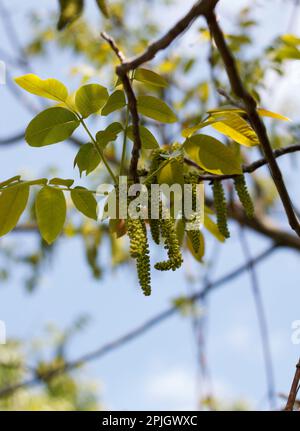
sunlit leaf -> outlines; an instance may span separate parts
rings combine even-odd
[[[68,91],[64,84],[56,79],[51,78],[43,80],[36,75],[32,74],[28,74],[15,78],[15,82],[22,88],[28,92],[36,95],[42,97],[46,98],[60,102],[65,102],[68,96]]]
[[[97,202],[92,192],[82,187],[77,187],[71,190],[71,197],[75,207],[76,207],[78,211],[79,211],[86,216],[95,220],[97,220]]]
[[[82,172],[86,171],[86,176],[90,173],[95,170],[101,161],[101,157],[95,149],[93,144],[92,143],[89,143],[82,145],[74,160],[74,167],[77,165],[79,169],[80,173],[81,176]]]
[[[217,175],[224,174],[241,174],[242,170],[239,159],[233,151],[211,136],[205,135],[195,135],[186,140],[184,144],[184,149],[190,159],[194,161],[206,171]]]
[[[108,143],[115,141],[117,139],[118,135],[123,129],[122,125],[117,122],[113,122],[115,123],[110,124],[105,130],[97,132],[96,137],[97,142],[98,142],[103,150],[106,147]]]
[[[65,108],[59,107],[53,107],[45,110],[38,114],[29,124],[26,130],[25,137],[26,140],[29,145],[35,147],[40,147],[57,143],[65,140],[69,138],[80,123],[75,114]]]
[[[152,96],[139,96],[137,100],[138,108],[139,112],[143,115],[160,122],[167,123],[173,123],[177,121],[177,118],[175,114],[167,104],[160,99]]]
[[[0,195],[0,237],[6,234],[14,228],[23,212],[25,210],[28,199],[29,193],[29,186],[26,184],[18,184],[17,186],[12,188],[10,187],[2,191]]]
[[[218,131],[238,143],[242,145],[250,147],[258,145],[259,143],[258,137],[247,121],[242,118],[241,116],[233,112],[229,112],[225,115],[221,114],[221,115],[218,119],[218,114],[214,114],[210,119],[216,121],[211,123],[211,126]]]
[[[44,186],[38,193],[36,198],[35,207],[38,226],[42,237],[49,244],[55,241],[57,237],[61,232],[63,228],[66,216],[66,203],[63,191],[53,188],[54,187]]]
[[[149,84],[158,87],[166,87],[168,86],[168,82],[160,75],[150,70],[142,68],[138,68],[140,69],[137,69],[134,75],[134,79],[143,83]]]
[[[145,127],[143,126],[139,126],[140,135],[142,143],[142,148],[149,150],[151,149],[155,149],[160,146],[159,145],[156,139],[152,133]],[[129,126],[127,130],[127,134],[128,138],[132,141],[134,140],[133,133],[133,125]]]
[[[94,113],[95,113],[101,109],[107,101],[109,96],[106,88],[98,84],[86,84],[79,88],[76,93],[75,100],[76,105],[81,115],[85,118]]]
[[[105,116],[109,115],[111,113],[121,109],[126,105],[126,101],[124,93],[122,90],[117,90],[111,94],[108,99],[101,112],[102,115]]]

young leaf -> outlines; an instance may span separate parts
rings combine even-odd
[[[86,84],[79,88],[75,96],[75,103],[81,115],[85,118],[94,113],[100,110],[106,102],[109,96],[106,88],[98,84]]]
[[[161,100],[155,97],[151,96],[139,96],[137,101],[138,107],[139,112],[144,115],[152,119],[165,123],[173,123],[177,121],[177,118],[175,114],[167,104]]]
[[[54,178],[49,181],[49,184],[64,186],[68,188],[72,186],[75,180],[71,179]]]
[[[106,130],[100,131],[96,134],[96,139],[102,149],[104,149],[108,143],[112,142],[116,140],[118,135],[123,129],[122,125],[117,122],[115,122],[111,124],[105,129]]]
[[[159,145],[156,139],[152,133],[145,127],[143,126],[139,126],[140,135],[142,143],[142,148],[148,150],[150,150],[155,149],[159,147]],[[133,135],[133,127],[134,126],[130,125],[127,130],[127,134],[128,138],[132,141],[134,140]]]
[[[256,134],[246,120],[245,120],[239,115],[233,112],[227,112],[225,115],[223,112],[219,118],[219,114],[212,114],[211,120],[216,121],[211,124],[213,128],[228,137],[232,139],[236,142],[242,145],[250,147],[258,145],[259,141]]]
[[[117,90],[111,94],[101,112],[101,115],[106,116],[115,111],[121,109],[126,105],[126,101],[124,93],[122,90]]]
[[[157,175],[157,180],[158,184],[167,184],[171,186],[173,184],[183,184],[184,180],[183,175],[183,164],[174,159],[169,161],[165,166],[160,169]]]
[[[80,173],[81,176],[82,172],[86,171],[86,175],[87,175],[97,168],[101,160],[100,156],[96,150],[95,149],[93,144],[92,143],[89,143],[82,145],[74,160],[74,167],[77,165],[79,169]]]
[[[71,190],[71,197],[75,207],[76,207],[78,211],[79,211],[86,216],[95,220],[97,220],[97,202],[95,198],[92,193],[88,190],[82,187],[77,187]]]
[[[62,107],[53,107],[45,110],[38,114],[29,124],[26,130],[25,137],[26,140],[29,145],[35,147],[40,147],[60,142],[69,138],[80,123],[74,113]]]
[[[63,191],[48,186],[44,186],[38,193],[36,198],[35,207],[38,226],[42,237],[49,244],[55,241],[55,240],[62,230],[63,228],[66,216],[66,203]]]
[[[246,111],[242,109],[233,107],[234,106],[228,105],[230,106],[226,105],[219,108],[215,108],[208,111],[209,114],[213,116],[214,114],[221,115],[226,115],[227,113],[246,114]],[[283,114],[276,113],[272,111],[261,108],[258,108],[257,111],[261,117],[269,117],[280,120],[285,121],[291,121],[288,117],[281,115]]]
[[[184,144],[184,148],[189,157],[201,166],[206,171],[215,174],[239,174],[243,172],[240,164],[240,160],[232,150],[213,137],[206,135],[195,135],[186,140]]]
[[[140,82],[152,85],[158,87],[167,87],[168,85],[167,81],[163,77],[156,73],[150,70],[142,68],[138,68],[140,69],[137,69],[134,75],[134,79]]]
[[[109,13],[106,0],[96,0],[98,6],[103,15],[107,18],[109,18]]]
[[[64,29],[65,27],[75,21],[82,13],[84,4],[84,0],[59,0],[60,8],[60,15],[59,20],[57,24],[57,29],[60,30]]]
[[[0,197],[0,236],[4,235],[13,229],[16,225],[26,206],[28,200],[29,192],[29,186],[21,183],[18,186],[10,188],[10,187],[2,191]]]
[[[57,80],[52,78],[46,79],[44,80],[33,74],[28,74],[15,78],[15,82],[22,88],[29,92],[38,96],[46,98],[60,102],[65,102],[68,96],[68,91],[64,84]]]

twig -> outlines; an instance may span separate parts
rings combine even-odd
[[[293,381],[291,387],[287,402],[285,409],[285,411],[291,411],[293,410],[297,395],[300,378],[300,358],[296,366],[296,369]]]
[[[171,306],[128,333],[105,345],[72,361],[67,362],[61,367],[51,372],[43,374],[42,378],[38,376],[28,379],[22,382],[5,387],[0,390],[0,398],[6,397],[13,394],[19,389],[31,387],[53,378],[59,374],[73,370],[88,362],[98,359],[130,342],[175,314],[179,309],[175,306]],[[278,247],[274,244],[258,255],[249,262],[245,263],[229,273],[213,282],[208,283],[205,288],[199,291],[187,298],[189,301],[194,302],[198,301],[204,298],[212,291],[227,283],[241,274],[248,269],[251,264],[257,264],[272,254]]]
[[[212,36],[215,42],[223,61],[231,86],[232,90],[236,97],[243,101],[249,120],[259,139],[272,176],[280,197],[291,227],[300,237],[300,225],[281,174],[281,171],[275,159],[265,126],[256,109],[256,102],[249,92],[245,88],[238,71],[235,60],[231,52],[226,43],[224,35],[217,21],[215,13],[212,11],[206,15],[207,22]]]
[[[267,384],[267,390],[270,406],[272,410],[276,410],[276,394],[274,372],[273,362],[272,358],[268,328],[266,316],[262,297],[260,291],[258,276],[255,269],[255,265],[250,264],[248,270],[251,281],[251,286],[254,299],[257,316],[261,335],[262,349],[265,365],[265,369]],[[240,228],[240,241],[246,261],[251,262],[251,254],[243,228]]]

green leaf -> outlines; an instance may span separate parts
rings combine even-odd
[[[55,177],[49,181],[49,184],[57,185],[62,186],[64,186],[68,188],[72,186],[74,182],[74,180],[72,179],[67,179],[57,178]]]
[[[215,122],[211,123],[212,127],[221,133],[228,137],[232,139],[236,142],[242,145],[250,147],[258,145],[259,143],[258,137],[247,121],[245,120],[236,113],[232,112],[227,112],[226,114],[222,113],[218,114],[213,114],[211,119]]]
[[[105,130],[97,132],[96,137],[97,141],[103,150],[106,147],[108,143],[115,141],[117,139],[118,135],[123,129],[122,125],[117,122],[113,122],[115,123],[110,124]]]
[[[82,187],[77,187],[71,190],[71,197],[75,207],[76,207],[78,211],[79,211],[86,216],[95,220],[97,220],[97,202],[92,192]]]
[[[163,88],[168,86],[168,82],[161,76],[155,72],[152,71],[147,69],[142,68],[138,68],[140,69],[137,69],[134,75],[134,79],[140,82],[152,85],[158,87],[163,87]]]
[[[183,164],[174,159],[169,159],[170,161],[163,166],[159,171],[157,175],[157,180],[158,184],[167,184],[170,186],[173,184],[183,184],[184,180],[183,175]]]
[[[63,228],[66,216],[66,203],[63,191],[48,186],[44,186],[38,193],[36,198],[35,207],[38,226],[42,237],[49,244],[55,241],[57,237],[61,232]]]
[[[109,13],[107,4],[106,0],[96,0],[98,6],[103,15],[107,18],[109,18]]]
[[[94,113],[100,110],[104,105],[106,103],[109,96],[106,88],[98,84],[86,84],[79,88],[75,96],[75,103],[81,115],[85,118]]]
[[[159,145],[156,139],[152,133],[145,127],[143,126],[139,126],[140,135],[142,143],[142,148],[148,150],[150,150],[155,149],[159,147]],[[134,126],[130,125],[127,130],[127,134],[128,138],[132,141],[134,140],[133,133],[133,127]]]
[[[124,93],[122,90],[117,90],[111,94],[101,112],[101,115],[106,116],[115,111],[121,109],[126,105],[126,101]]]
[[[45,110],[38,114],[29,124],[26,130],[25,137],[26,140],[29,145],[35,147],[40,147],[57,143],[65,140],[69,138],[80,123],[74,113],[62,107],[53,107]]]
[[[81,15],[83,10],[84,2],[83,0],[59,0],[60,8],[60,15],[59,20],[57,24],[57,29],[60,30],[64,29],[65,27],[73,22]]]
[[[205,135],[195,135],[186,140],[184,144],[184,148],[189,157],[202,167],[206,171],[217,175],[224,174],[241,174],[242,170],[239,159],[233,151],[211,136]]]
[[[74,167],[77,165],[79,169],[80,173],[82,176],[82,172],[86,171],[86,176],[90,173],[95,170],[101,161],[101,157],[95,149],[93,144],[92,143],[89,143],[82,145],[74,160]]]
[[[151,96],[139,96],[137,100],[138,109],[141,114],[146,116],[157,121],[165,123],[173,123],[177,121],[177,118],[175,114],[167,104],[161,100],[155,97]]]
[[[46,98],[60,102],[65,102],[68,96],[68,91],[64,84],[57,80],[52,78],[47,79],[43,80],[34,74],[27,74],[14,79],[15,81],[20,87],[24,89],[28,92],[36,95],[42,97]]]
[[[2,191],[0,197],[0,237],[6,234],[14,228],[23,212],[25,210],[29,195],[29,185],[20,184],[16,187],[8,188]]]
[[[212,124],[216,121],[214,120],[206,120],[199,123],[194,126],[187,128],[183,129],[182,132],[182,136],[186,138],[188,138],[192,136],[193,134],[199,130]]]

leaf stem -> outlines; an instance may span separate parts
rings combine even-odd
[[[127,132],[129,120],[129,107],[127,103],[126,117],[123,140],[122,153],[120,167],[120,177],[123,173],[125,162],[126,155],[127,139]]]
[[[96,150],[99,154],[106,168],[109,173],[115,184],[119,183],[118,182],[116,177],[109,165],[103,152],[103,151],[96,140],[91,133],[82,117],[78,115],[78,117],[82,125],[89,136]]]

